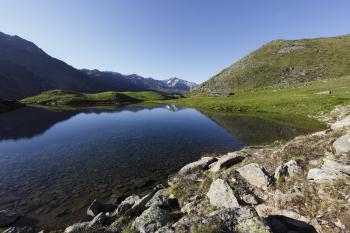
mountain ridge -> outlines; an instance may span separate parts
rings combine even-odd
[[[151,84],[151,80],[160,81],[155,79],[149,80],[147,86],[143,83],[146,79],[138,75],[125,75],[115,72],[108,73],[102,72],[98,75],[90,74],[76,68],[60,60],[49,55],[35,44],[18,36],[11,36],[4,33],[0,32],[0,99],[16,100],[31,96],[34,96],[42,92],[55,89],[68,90],[87,93],[95,93],[109,91],[160,91],[168,93],[184,93],[190,90],[190,87],[186,87],[176,88],[164,85],[159,87],[159,83],[155,85],[158,88],[153,88]]]

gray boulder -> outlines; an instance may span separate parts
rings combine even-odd
[[[348,116],[343,119],[334,123],[331,125],[331,129],[335,130],[337,129],[341,129],[339,128],[350,126],[350,116]]]
[[[207,169],[209,165],[217,160],[216,158],[210,157],[204,157],[199,160],[188,164],[179,170],[181,171],[177,172],[181,175],[185,175],[193,172],[199,170]]]
[[[19,216],[16,212],[6,209],[4,210],[0,210],[0,227],[4,227],[9,225],[15,222],[19,217]]]
[[[291,177],[298,174],[302,171],[302,169],[298,162],[295,160],[290,160],[290,161],[279,166],[275,171],[274,177],[277,179],[283,176],[291,176]]]
[[[162,185],[157,185],[152,192],[146,195],[137,201],[135,203],[132,207],[125,212],[125,215],[130,215],[137,216],[141,214],[147,207],[147,204],[154,196],[159,190],[164,189],[164,186]]]
[[[115,212],[115,213],[120,215],[123,214],[129,209],[137,202],[141,199],[140,198],[138,195],[132,194],[120,203]]]
[[[210,165],[210,171],[213,172],[217,172],[221,169],[231,167],[231,166],[240,162],[245,158],[245,154],[242,152],[238,151],[236,152],[232,152],[225,155],[224,155],[218,159],[218,161]]]
[[[213,181],[207,194],[207,196],[209,199],[211,205],[216,207],[233,208],[238,207],[240,206],[236,198],[232,189],[227,182],[221,179],[215,179],[217,180]]]
[[[82,233],[86,232],[89,225],[89,222],[83,222],[81,223],[77,223],[70,226],[65,229],[64,233]]]
[[[185,216],[173,225],[175,232],[192,232],[194,229],[199,230],[205,229],[205,227],[219,227],[224,232],[238,232],[261,233],[267,233],[271,232],[269,227],[266,226],[257,214],[253,207],[246,206],[244,207],[223,209],[215,211],[208,215],[199,217],[197,216],[193,217],[189,216]]]
[[[322,169],[324,169],[336,171],[349,175],[350,175],[350,165],[344,161],[339,161],[328,159],[323,159],[324,163],[322,167]]]
[[[307,179],[318,183],[327,182],[331,182],[338,179],[343,179],[347,177],[346,175],[340,172],[317,168],[312,168],[314,169],[310,169],[308,173]]]
[[[90,217],[94,217],[96,216],[100,213],[104,211],[104,207],[103,204],[102,204],[95,199],[88,208],[87,211],[87,215],[92,216]]]
[[[106,221],[108,217],[103,213],[101,212],[90,221],[88,226],[89,228],[98,226],[102,226]]]
[[[341,154],[350,152],[350,133],[348,133],[337,139],[333,144],[333,146],[336,152],[336,154]]]
[[[269,175],[265,168],[260,165],[255,163],[251,163],[251,164],[246,165],[238,169],[237,170],[242,177],[249,183],[254,186],[265,189],[266,188],[272,183],[272,180]]]
[[[168,224],[172,221],[172,217],[170,213],[166,210],[162,209],[159,207],[155,205],[153,205],[147,209],[138,217],[135,220],[132,224],[132,229],[136,230],[137,232],[144,233],[151,233],[155,232],[160,228]]]
[[[162,227],[155,232],[157,233],[175,233],[175,231],[169,226],[165,226],[163,227]]]

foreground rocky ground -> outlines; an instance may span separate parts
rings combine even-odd
[[[281,143],[277,142],[273,145],[261,148],[248,148],[217,157],[204,157],[200,160],[187,165],[171,178],[166,186],[160,185],[156,186],[152,192],[142,197],[135,195],[130,196],[117,205],[105,204],[94,201],[86,212],[93,219],[89,222],[76,223],[59,232],[69,233],[88,232],[137,232],[146,233],[153,232],[162,233],[185,232],[202,233],[221,232],[237,232],[241,233],[252,232],[304,233],[323,232],[350,232],[350,107],[339,107],[330,114],[318,117],[330,125],[329,129],[311,135],[301,136],[287,143]],[[0,214],[0,226],[6,226],[16,221],[18,217],[14,212],[3,210]],[[5,233],[34,232],[29,227],[14,227],[6,229]]]

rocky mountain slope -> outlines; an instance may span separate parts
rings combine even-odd
[[[183,93],[188,91],[192,88],[191,84],[179,79],[176,85],[168,81],[160,81],[152,79],[148,79],[135,75],[123,75],[112,72],[102,72],[95,70],[91,71],[87,70],[78,70],[64,62],[50,56],[33,43],[17,36],[11,36],[0,32],[0,98],[12,100],[36,95],[42,92],[54,89],[69,90],[80,92],[93,93],[108,91],[138,91],[153,90],[174,93]]]
[[[135,194],[128,197],[117,204],[105,204],[95,200],[87,210],[87,215],[91,217],[91,221],[77,223],[62,230],[66,233],[99,232],[183,233],[187,232],[196,233],[232,232],[243,233],[317,233],[345,233],[350,231],[350,140],[350,106],[339,106],[330,114],[321,118],[331,126],[326,130],[308,135],[298,137],[286,143],[276,142],[272,145],[259,148],[248,147],[238,151],[215,157],[204,157],[183,167],[179,172],[170,178],[167,185],[157,185],[153,191],[142,197]],[[13,224],[19,216],[11,210],[2,210],[0,214],[0,223]],[[31,227],[12,227],[4,232],[32,232]]]
[[[227,93],[236,89],[248,89],[266,87],[272,86],[277,87],[284,87],[296,82],[307,82],[317,80],[330,79],[347,75],[350,73],[350,35],[336,37],[312,39],[292,40],[276,40],[264,45],[260,48],[244,57],[232,65],[202,84],[195,92],[220,93]]]
[[[104,83],[108,83],[112,86],[118,84],[119,91],[139,91],[150,90],[163,92],[168,93],[173,93],[184,94],[190,91],[194,88],[198,86],[197,84],[174,77],[166,80],[156,80],[152,78],[145,78],[141,76],[135,74],[129,75],[125,75],[115,72],[104,71],[83,69],[82,72],[93,78],[104,81]]]

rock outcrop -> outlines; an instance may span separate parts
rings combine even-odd
[[[246,165],[238,169],[237,170],[242,177],[250,183],[250,184],[259,188],[264,188],[266,189],[272,182],[272,180],[264,167],[260,165],[255,163],[251,163],[251,164]]]
[[[240,206],[237,199],[236,198],[232,189],[227,182],[221,179],[216,179],[218,180],[213,181],[207,194],[208,197],[211,205],[217,207],[231,208],[235,208]]]
[[[211,164],[209,170],[212,172],[217,172],[221,169],[230,167],[235,164],[239,163],[244,159],[245,155],[243,152],[239,151],[235,152],[232,152],[225,155],[217,159],[219,160]]]
[[[199,160],[195,162],[188,164],[181,169],[180,169],[179,173],[180,175],[184,175],[188,174],[197,170],[200,170],[207,169],[209,165],[217,160],[216,158],[210,157],[204,157]]]

